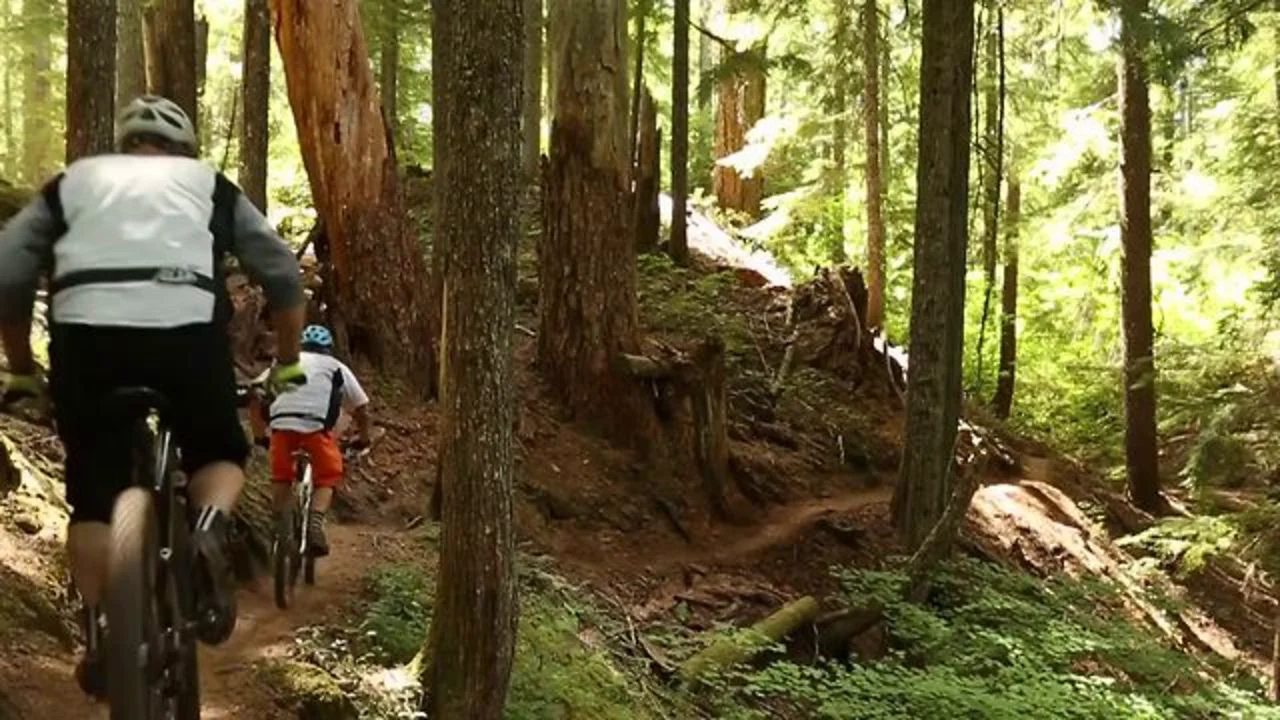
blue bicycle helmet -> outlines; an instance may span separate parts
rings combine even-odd
[[[319,325],[309,325],[302,331],[301,342],[304,345],[309,345],[329,349],[333,347],[333,338],[331,332],[323,326]]]

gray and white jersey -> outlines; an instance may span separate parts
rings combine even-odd
[[[39,277],[51,271],[51,319],[56,323],[147,328],[168,328],[215,321],[220,302],[226,308],[220,261],[224,252],[234,253],[254,281],[262,285],[273,308],[294,307],[304,299],[296,259],[256,209],[226,178],[196,159],[171,156],[100,155],[74,162],[0,231],[0,322],[16,322],[29,315]]]
[[[342,362],[329,355],[303,351],[300,356],[300,363],[307,377],[306,384],[277,396],[270,409],[270,427],[274,430],[284,430],[300,432],[314,432],[333,428],[336,424],[341,410],[359,408],[370,401],[352,371]]]

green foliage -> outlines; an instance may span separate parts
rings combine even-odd
[[[1205,676],[1195,661],[1160,643],[1125,612],[1115,587],[1060,579],[1042,581],[974,561],[961,561],[948,565],[938,579],[925,607],[899,601],[904,576],[890,572],[840,572],[852,604],[864,604],[872,598],[886,604],[893,651],[884,661],[858,666],[776,664],[760,672],[740,672],[726,679],[723,718],[766,718],[768,714],[740,710],[739,705],[783,705],[797,709],[796,716],[827,720],[867,720],[942,717],[1000,720],[1038,719],[1087,720],[1242,717],[1280,719],[1280,712],[1265,703],[1254,687]]]
[[[366,600],[361,609],[362,619],[358,626],[359,634],[355,639],[355,647],[366,654],[375,662],[387,666],[404,664],[413,659],[423,645],[430,624],[433,589],[425,577],[418,569],[404,566],[388,566],[375,569],[366,580]]]
[[[711,334],[719,335],[725,342],[726,352],[731,358],[744,355],[755,346],[752,332],[746,321],[733,307],[725,303],[739,283],[730,271],[706,275],[676,266],[666,254],[648,254],[639,257],[639,290],[638,297],[644,321],[673,335],[688,335],[691,340]]]

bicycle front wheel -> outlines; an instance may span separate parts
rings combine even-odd
[[[116,502],[111,523],[107,595],[105,604],[108,624],[106,639],[107,678],[111,720],[152,720],[162,716],[162,690],[157,687],[158,669],[163,661],[156,600],[156,567],[158,551],[157,520],[151,492],[134,486],[124,491]]]
[[[293,507],[278,516],[273,554],[274,594],[276,606],[282,610],[287,610],[292,604],[294,593],[294,582],[297,576],[298,568],[294,528],[295,524]]]

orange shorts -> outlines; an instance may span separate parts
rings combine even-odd
[[[293,454],[300,449],[309,453],[314,485],[320,488],[331,488],[337,486],[343,477],[343,457],[332,432],[322,431],[307,433],[285,430],[275,430],[270,433],[270,452],[273,481],[281,483],[294,483],[295,465]]]

